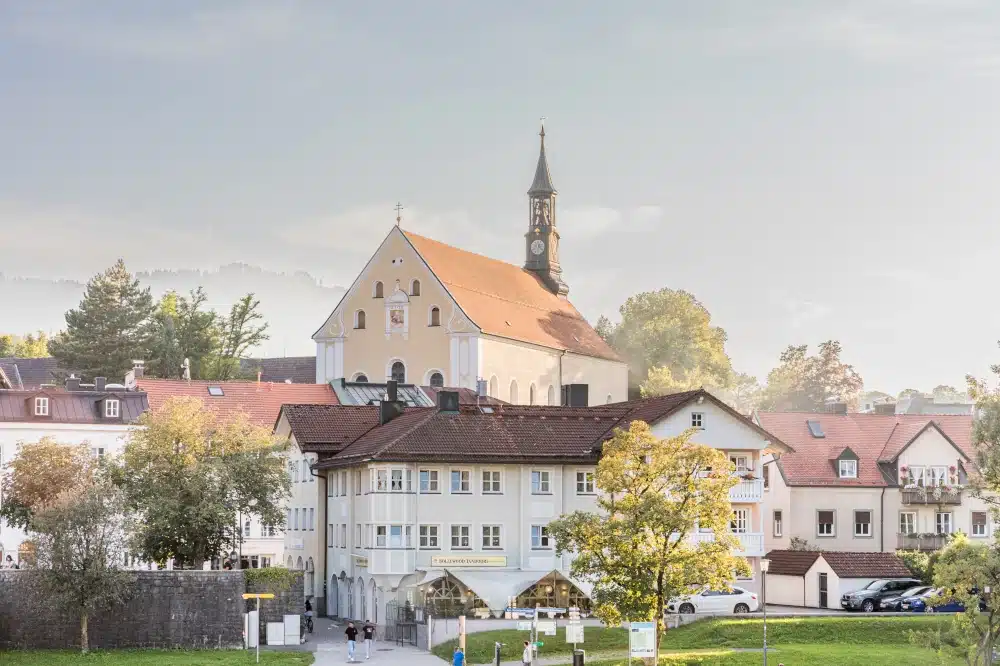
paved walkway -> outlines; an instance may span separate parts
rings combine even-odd
[[[445,666],[445,662],[432,654],[409,646],[401,647],[394,644],[376,642],[370,661],[366,661],[364,657],[364,647],[360,644],[355,658],[361,660],[355,663],[369,664],[376,666],[403,665],[408,666]],[[315,657],[315,666],[329,666],[347,664],[346,642],[339,643],[324,643],[316,644]]]

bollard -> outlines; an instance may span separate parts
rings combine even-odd
[[[575,650],[573,654],[573,659],[572,666],[585,666],[585,650]]]
[[[494,662],[495,666],[500,666],[501,662],[501,649],[503,644],[499,642],[495,642],[495,655]]]

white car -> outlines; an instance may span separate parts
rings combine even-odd
[[[686,614],[699,613],[738,614],[752,612],[759,610],[760,605],[756,594],[739,587],[733,587],[732,589],[719,591],[706,589],[687,595],[670,600],[667,606],[667,612]]]

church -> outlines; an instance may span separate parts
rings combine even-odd
[[[337,379],[360,382],[383,382],[390,379],[403,383],[476,389],[478,380],[485,382],[489,396],[518,405],[596,405],[627,400],[627,366],[570,302],[560,263],[556,193],[547,161],[543,125],[537,167],[529,190],[524,266],[518,266],[457,248],[394,226],[313,338],[317,345],[316,382],[324,383]]]

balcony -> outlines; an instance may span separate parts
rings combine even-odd
[[[763,479],[741,479],[738,483],[729,490],[730,503],[758,503],[762,501],[763,497]]]
[[[906,550],[936,551],[944,547],[949,536],[945,534],[900,534],[897,534],[897,549]]]
[[[901,490],[901,503],[906,506],[913,505],[960,505],[962,501],[962,489],[958,487],[949,488],[938,486],[928,487],[905,488]]]
[[[737,533],[733,535],[739,539],[741,546],[737,554],[748,557],[760,557],[764,555],[764,533]],[[695,543],[710,542],[715,542],[715,534],[710,532],[695,532],[691,538]]]

